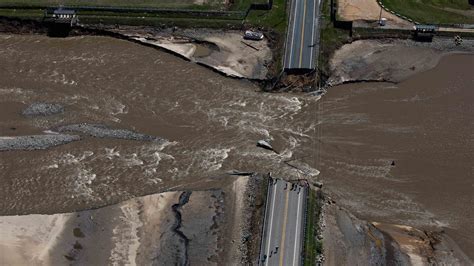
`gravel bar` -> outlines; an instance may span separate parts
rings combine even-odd
[[[72,135],[59,134],[57,135],[34,135],[24,136],[4,137],[0,137],[0,151],[23,150],[41,150],[60,145],[66,144],[71,142],[80,140],[80,136]]]
[[[83,123],[81,124],[76,124],[61,126],[55,129],[55,131],[64,133],[65,132],[76,132],[81,133],[95,137],[102,138],[110,138],[131,140],[144,141],[160,141],[164,139],[154,136],[147,135],[124,129],[111,129],[104,125],[96,124],[91,124]]]
[[[64,112],[64,108],[63,106],[59,104],[49,103],[33,103],[21,112],[25,116],[48,116],[56,114],[62,113]]]

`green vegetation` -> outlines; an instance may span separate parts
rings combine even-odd
[[[474,9],[469,4],[467,0],[389,0],[382,0],[383,4],[389,9],[406,16],[420,23],[443,23],[447,24],[458,23],[474,23]]]
[[[268,3],[268,0],[234,0],[234,2],[231,7],[230,9],[233,10],[247,10],[250,6],[252,4],[264,4]]]
[[[316,265],[316,260],[317,256],[323,252],[323,246],[322,241],[317,238],[319,227],[319,219],[321,212],[321,200],[319,192],[309,189],[309,195],[307,209],[307,216],[305,236],[304,251],[304,265],[309,266]]]
[[[320,81],[327,77],[329,72],[329,61],[334,51],[341,47],[343,44],[348,43],[351,39],[349,30],[334,27],[333,23],[330,16],[330,0],[323,0],[322,13],[321,24],[320,41],[321,39],[320,48],[319,64],[320,68]]]
[[[67,6],[102,6],[125,7],[142,7],[159,8],[204,9],[224,9],[224,0],[208,0],[201,4],[195,0],[123,0],[90,0],[86,1],[76,0],[64,0],[60,1],[56,0],[0,0],[0,6],[23,6],[27,7],[34,6],[57,6],[60,4]]]
[[[246,22],[252,25],[257,26],[264,27],[268,29],[271,29],[280,34],[285,34],[287,25],[286,2],[288,2],[284,0],[274,0],[272,10],[251,10],[247,17]]]
[[[277,0],[273,9],[269,11],[261,10],[252,10],[249,15],[249,19],[244,21],[247,11],[252,4],[266,4],[269,0],[235,0],[231,6],[224,6],[224,0],[203,0],[204,4],[196,4],[202,1],[196,0],[134,0],[130,1],[124,0],[91,0],[87,1],[73,0],[0,0],[0,15],[4,16],[35,19],[42,19],[43,15],[42,9],[48,6],[54,6],[60,3],[70,6],[96,6],[119,7],[125,8],[130,7],[145,7],[158,8],[161,10],[151,13],[131,11],[127,12],[119,12],[95,10],[79,10],[78,14],[81,22],[86,23],[95,23],[92,21],[100,21],[103,23],[125,24],[132,23],[132,25],[156,25],[161,24],[179,25],[185,27],[209,27],[236,26],[246,22],[252,26],[262,26],[270,29],[275,27],[283,33],[286,29],[285,4],[285,0]],[[194,12],[186,12],[190,10]],[[185,22],[189,19],[189,23]]]
[[[11,17],[13,17],[25,19],[40,19],[42,18],[44,13],[43,10],[39,9],[27,9],[23,10],[7,9],[0,9],[0,16]]]

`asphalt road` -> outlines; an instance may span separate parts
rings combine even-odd
[[[264,230],[259,261],[260,265],[301,265],[304,233],[303,227],[304,225],[304,214],[306,199],[306,187],[295,185],[295,189],[291,190],[292,184],[282,180],[273,179],[277,181],[270,185],[268,191],[266,209]]]
[[[292,0],[291,5],[289,24],[287,35],[284,68],[287,70],[305,69],[310,70],[317,68],[317,59],[319,48],[319,22],[318,18],[320,13],[320,6],[321,0]]]

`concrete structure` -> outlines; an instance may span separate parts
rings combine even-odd
[[[61,8],[52,9],[50,8],[46,9],[44,17],[47,21],[53,22],[57,24],[68,24],[71,26],[75,25],[78,21],[76,12],[75,10],[62,8],[60,7]]]
[[[419,24],[415,26],[414,27],[414,37],[415,39],[426,40],[432,40],[434,36],[437,32],[438,31],[438,27],[434,25],[425,25]]]

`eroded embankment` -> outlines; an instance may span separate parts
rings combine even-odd
[[[358,218],[345,209],[339,206],[326,194],[322,199],[322,209],[320,223],[321,232],[319,232],[323,242],[324,251],[320,259],[326,265],[401,265],[468,265],[472,263],[452,240],[442,231],[424,231],[408,226],[365,221]]]
[[[369,81],[377,81],[398,83],[418,73],[434,68],[442,57],[451,53],[474,53],[474,39],[465,39],[461,45],[456,45],[452,38],[434,38],[432,42],[418,42],[411,40],[390,39],[370,40],[358,40],[343,46],[335,52],[330,61],[330,76],[327,81],[327,86],[334,86],[339,84]]]
[[[220,265],[229,262],[237,264],[248,258],[242,254],[248,250],[241,250],[241,237],[249,233],[243,229],[249,221],[245,220],[254,210],[241,205],[250,194],[247,187],[248,177],[234,178],[222,189],[167,192],[134,198],[111,206],[71,213],[44,215],[4,216],[0,217],[0,248],[9,255],[0,257],[0,264],[5,265],[60,265],[74,263],[100,265],[112,264],[163,265]]]
[[[261,41],[243,40],[243,30],[229,29],[213,29],[201,28],[181,29],[165,27],[102,25],[81,25],[73,28],[69,34],[71,36],[95,35],[106,36],[131,41],[139,44],[157,48],[164,51],[211,69],[225,76],[236,78],[243,78],[259,82],[265,81],[273,75],[275,62],[272,54],[277,50],[278,37],[272,32],[268,32],[267,37]],[[45,24],[32,20],[23,20],[0,17],[0,32],[15,34],[48,34],[49,29]]]

